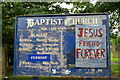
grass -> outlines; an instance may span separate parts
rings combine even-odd
[[[111,65],[112,69],[112,73],[113,77],[116,76],[118,76],[116,77],[120,76],[120,64],[117,63],[120,62],[120,58],[114,58],[112,54],[111,56],[111,60],[112,64]]]
[[[111,62],[116,62],[120,61],[120,58],[115,58],[114,59],[113,54],[111,54]]]
[[[112,74],[115,75],[120,75],[120,70],[119,72],[120,68],[119,65],[115,64],[112,64]]]
[[[111,65],[112,69],[112,73],[113,77],[115,77],[118,76],[116,77],[120,76],[120,64],[117,63],[120,62],[120,58],[114,58],[112,54],[111,56],[111,60],[112,64]]]

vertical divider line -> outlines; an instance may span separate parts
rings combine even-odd
[[[63,61],[63,42],[62,44],[63,40],[63,33],[61,29],[61,35],[60,33],[61,39],[60,45],[61,49],[61,53],[60,51],[61,55],[61,70],[63,65],[62,59]],[[60,71],[61,73],[63,72],[61,71]],[[62,74],[61,75],[62,77]]]

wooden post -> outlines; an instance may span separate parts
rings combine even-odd
[[[38,77],[33,77],[33,80],[39,80]]]
[[[0,80],[1,80],[3,76],[2,75],[2,70],[3,72],[2,67],[2,47],[0,47]]]
[[[86,78],[86,80],[92,80],[92,78]]]
[[[2,48],[2,77],[4,78],[7,74],[8,61],[8,55],[7,44],[5,44]]]

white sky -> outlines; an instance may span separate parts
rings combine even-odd
[[[57,3],[53,4],[55,5],[59,5],[63,8],[65,8],[69,9],[73,8],[73,4],[71,3],[72,4],[61,3],[63,4]],[[90,4],[91,2],[94,6],[95,4],[95,3],[99,0],[90,0]]]
[[[61,3],[56,3],[53,5],[60,5],[60,7],[69,9],[73,8],[73,4],[68,4],[64,3],[60,4]]]

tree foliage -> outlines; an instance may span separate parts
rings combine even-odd
[[[73,8],[71,10],[72,13],[93,13],[94,11],[94,5],[92,3],[88,2],[81,2],[83,3],[77,2],[73,2]]]
[[[97,2],[95,6],[95,11],[98,12],[105,12],[109,14],[110,16],[110,26],[111,38],[117,38],[118,34],[118,31],[120,31],[120,13],[119,12],[120,2],[108,2],[100,3],[102,2]],[[113,32],[113,30],[115,30],[116,28],[116,32]]]

